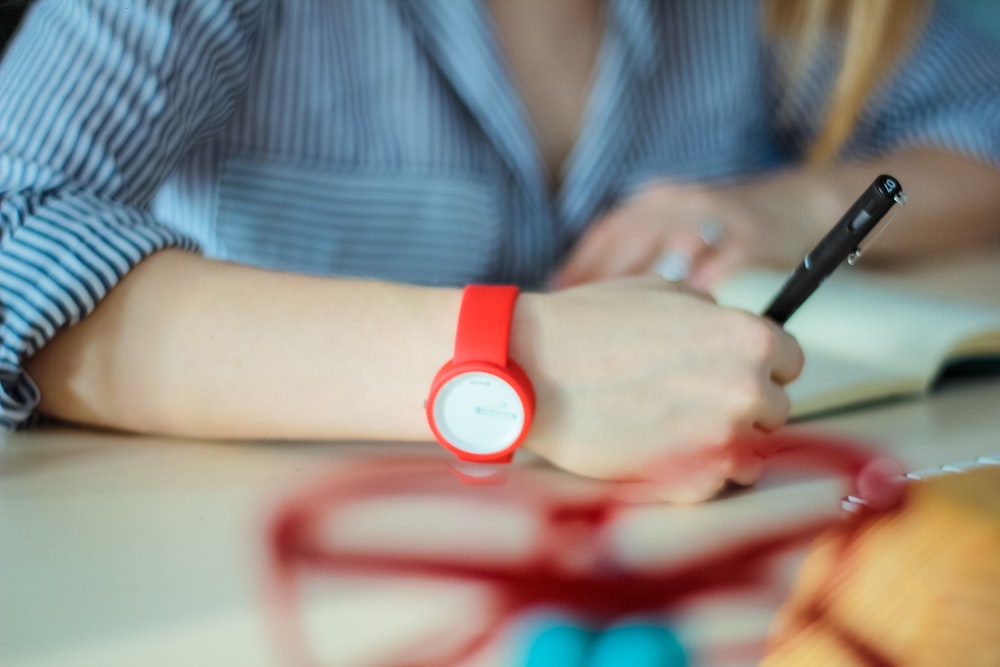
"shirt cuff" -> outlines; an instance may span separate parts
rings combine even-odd
[[[0,432],[12,430],[31,421],[39,402],[40,390],[23,368],[24,361],[35,354],[60,331],[86,317],[117,283],[142,260],[159,250],[172,247],[196,250],[196,243],[173,229],[156,221],[149,212],[88,194],[41,196],[37,193],[20,192],[0,197],[0,305]]]

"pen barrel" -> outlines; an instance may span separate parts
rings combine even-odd
[[[787,280],[774,300],[765,311],[765,316],[780,324],[784,324],[791,316],[833,271],[858,249],[859,244],[877,225],[893,205],[902,191],[897,180],[891,176],[880,175],[810,252]]]

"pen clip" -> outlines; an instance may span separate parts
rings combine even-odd
[[[865,250],[880,236],[895,218],[900,208],[906,204],[908,200],[908,196],[900,190],[893,198],[898,207],[893,207],[893,210],[880,221],[876,225],[847,257],[847,263],[852,266],[857,264]]]

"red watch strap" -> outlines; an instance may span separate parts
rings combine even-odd
[[[508,350],[514,307],[520,289],[514,286],[470,285],[464,289],[458,322],[455,347],[454,362],[459,363],[466,361],[485,361],[504,368],[507,364]]]

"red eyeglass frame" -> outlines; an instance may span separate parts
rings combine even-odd
[[[489,644],[501,627],[538,605],[566,609],[599,626],[628,616],[673,610],[695,596],[726,591],[766,590],[772,577],[771,564],[777,556],[801,546],[838,521],[830,516],[735,542],[695,561],[639,571],[623,569],[609,550],[603,529],[636,504],[621,499],[628,482],[612,482],[594,485],[595,490],[569,500],[561,500],[545,489],[543,469],[511,467],[503,484],[477,487],[465,486],[453,475],[447,460],[435,456],[356,460],[284,500],[268,524],[269,569],[267,582],[270,620],[285,664],[311,667],[318,664],[308,648],[299,613],[297,580],[304,572],[366,576],[408,576],[485,583],[497,591],[494,619],[448,655],[431,661],[413,662],[402,656],[393,666],[428,667],[459,665]],[[358,501],[432,495],[518,505],[534,513],[546,530],[532,555],[523,563],[483,563],[333,547],[324,540],[321,529],[334,513]],[[845,476],[851,498],[874,496],[879,501],[858,511],[874,515],[901,506],[902,490],[900,478],[892,473],[898,466],[872,465],[887,459],[867,445],[840,437],[796,433],[770,435],[773,454],[768,460],[768,469],[832,472]],[[590,549],[592,568],[561,569],[561,549]]]

